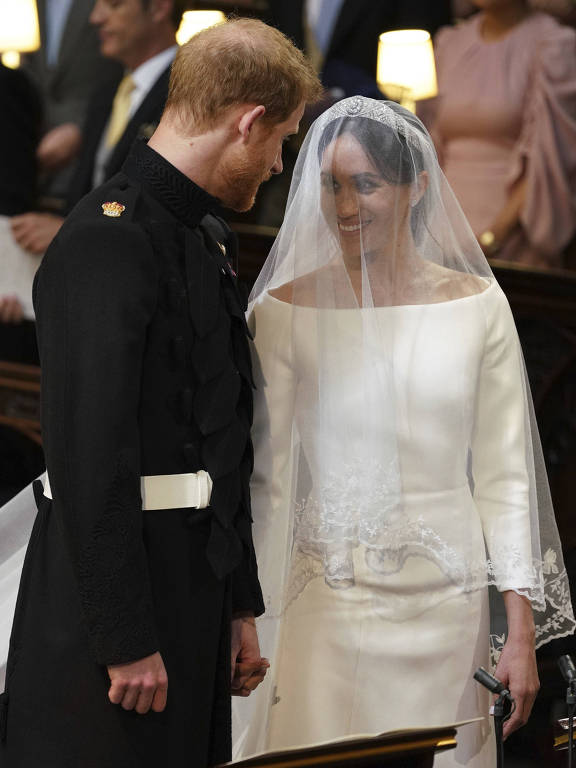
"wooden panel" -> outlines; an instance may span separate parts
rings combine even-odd
[[[30,366],[0,361],[0,424],[10,427],[20,432],[37,444],[41,445],[40,430],[40,369],[35,366]]]
[[[492,259],[491,265],[496,277],[506,294],[516,316],[521,316],[525,313],[553,318],[571,327],[576,327],[576,272],[565,270],[550,270],[536,269]],[[274,228],[240,223],[231,223],[232,227],[238,236],[240,245],[240,262],[239,277],[251,287],[270,251],[278,230]]]
[[[565,547],[576,548],[576,528],[571,524],[573,479],[576,475],[576,343],[576,273],[558,270],[537,270],[502,262],[492,261],[494,272],[508,297],[517,323],[527,365],[559,526]],[[40,442],[39,395],[40,377],[39,368],[0,362],[0,422],[18,430],[36,442]],[[255,280],[270,250],[277,232],[274,228],[239,223],[232,225],[239,238],[240,252],[239,277],[249,288]]]

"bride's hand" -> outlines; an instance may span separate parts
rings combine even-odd
[[[508,636],[495,671],[495,676],[509,689],[516,704],[515,712],[504,725],[503,733],[504,739],[527,722],[535,699],[539,689],[539,681],[535,654],[534,625],[531,606],[527,599],[512,591],[503,592],[508,622]]]
[[[513,715],[504,725],[503,731],[504,739],[527,722],[539,688],[539,682],[534,647],[532,643],[508,640],[505,645],[494,675],[509,689],[517,705]]]

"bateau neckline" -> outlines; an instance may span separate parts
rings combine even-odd
[[[422,304],[412,304],[388,305],[373,307],[326,308],[321,308],[325,311],[344,311],[348,312],[352,311],[389,310],[397,310],[410,308],[417,309],[436,307],[452,306],[458,303],[485,296],[497,283],[496,278],[487,278],[481,277],[489,283],[483,291],[471,295],[445,301]],[[275,303],[298,309],[318,311],[320,308],[312,306],[291,303],[284,301],[273,296],[266,290],[261,297],[267,297]]]

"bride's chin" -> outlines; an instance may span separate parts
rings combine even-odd
[[[366,243],[361,244],[359,240],[356,243],[340,241],[342,256],[347,267],[353,269],[360,269],[363,260],[367,263],[374,263],[378,258],[378,253],[375,249],[367,247]]]

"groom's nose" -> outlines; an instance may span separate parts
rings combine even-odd
[[[271,169],[271,174],[279,174],[282,172],[283,168],[282,155],[282,151],[280,150],[276,157],[273,165]]]

